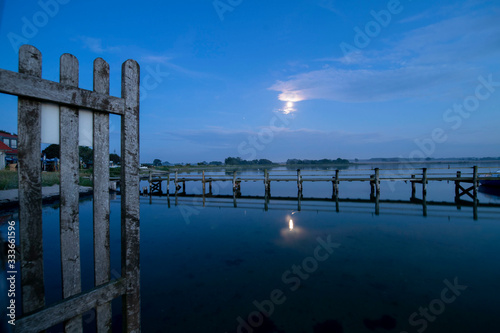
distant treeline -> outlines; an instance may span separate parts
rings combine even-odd
[[[459,161],[457,162],[464,161],[493,161],[500,160],[500,157],[485,157],[479,158],[473,157],[451,158],[433,158],[429,157],[425,158],[416,158],[412,159],[406,158],[395,157],[393,158],[373,158],[359,161],[364,163],[369,162],[369,163],[374,162],[396,162],[400,163],[407,162],[444,162]]]
[[[271,165],[276,164],[271,161],[267,159],[244,160],[239,157],[229,157],[225,159],[225,165]]]
[[[285,165],[326,165],[324,164],[348,165],[349,161],[345,159],[338,158],[334,160],[332,159],[309,160],[307,159],[302,160],[300,159],[288,159]],[[239,157],[229,157],[225,159],[225,165],[274,165],[278,164],[271,161],[272,160],[264,159],[244,160]]]
[[[340,165],[338,164],[344,165],[348,165],[349,161],[346,159],[337,158],[336,160],[329,159],[313,160],[303,159],[305,160],[295,159],[288,159],[286,163],[288,165],[318,165],[333,164]]]

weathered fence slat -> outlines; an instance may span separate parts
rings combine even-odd
[[[41,53],[34,47],[26,45],[20,48],[19,73],[0,69],[0,92],[18,96],[19,170],[20,226],[22,317],[16,320],[15,332],[40,332],[64,321],[64,332],[82,332],[82,314],[94,308],[97,312],[97,332],[111,332],[111,300],[123,296],[123,332],[140,332],[140,311],[139,220],[139,66],[134,60],[127,60],[122,67],[122,98],[109,96],[109,66],[103,59],[96,59],[94,66],[94,92],[78,88],[78,60],[70,54],[65,54],[61,57],[60,70],[60,83],[41,79]],[[40,164],[41,132],[41,101],[46,101],[59,104],[60,122],[60,225],[62,288],[63,300],[55,305],[45,306],[43,259],[41,169]],[[81,275],[79,221],[79,108],[93,110],[94,186],[94,289],[81,293]],[[109,113],[115,113],[121,116],[122,174],[121,180],[122,198],[121,244],[122,276],[114,281],[110,281],[109,194]]]
[[[124,329],[128,332],[140,332],[140,271],[139,267],[140,261],[140,242],[139,225],[140,217],[139,198],[140,194],[139,179],[139,83],[139,66],[134,60],[127,60],[122,66],[122,96],[125,100],[125,113],[122,119],[121,139],[122,167],[121,229],[122,253],[122,274],[127,280],[127,293],[124,298],[123,303]]]
[[[81,292],[81,278],[79,226],[79,154],[78,149],[79,132],[78,109],[60,105],[60,158],[61,162],[60,171],[60,196],[61,200],[60,217],[61,257],[63,298],[68,298]],[[60,79],[61,83],[78,87],[78,60],[70,54],[62,54],[60,61]],[[65,332],[79,332],[83,331],[81,316],[77,316],[65,322]]]
[[[21,284],[23,303],[23,312],[29,313],[41,308],[45,305],[44,289],[43,260],[42,215],[41,169],[40,164],[41,130],[41,106],[39,102],[19,97],[18,102],[18,132],[19,194],[20,241],[21,259]],[[41,53],[32,46],[25,45],[20,48],[19,61],[19,72],[41,78],[42,70],[42,62]]]
[[[94,285],[98,286],[110,281],[110,228],[109,173],[109,114],[100,112],[93,112],[93,145],[94,151],[93,178],[94,200],[93,199],[94,239]],[[94,91],[105,94],[109,94],[109,65],[101,58],[94,60]],[[111,332],[111,321],[112,317],[111,304],[109,302],[96,307],[97,332]]]
[[[118,114],[123,116],[124,104],[123,99],[103,94],[43,79],[25,74],[17,73],[8,70],[0,69],[0,93],[4,93],[48,102],[61,104],[74,107]]]
[[[63,320],[67,320],[101,305],[107,303],[123,294],[126,290],[126,283],[124,279],[119,279],[108,283],[86,293],[80,294],[64,300],[57,304],[42,310],[28,317],[21,318],[16,321],[16,331],[25,333],[28,332],[40,332],[57,324]]]

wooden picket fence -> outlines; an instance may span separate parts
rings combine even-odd
[[[128,60],[122,64],[122,98],[109,96],[109,65],[101,58],[94,60],[94,91],[78,88],[79,74],[78,60],[70,54],[63,54],[60,59],[60,83],[42,79],[42,55],[34,46],[24,45],[19,50],[19,73],[0,69],[0,93],[18,96],[19,206],[19,225],[21,260],[21,291],[23,317],[16,319],[15,332],[40,332],[60,323],[64,323],[65,332],[83,332],[82,314],[95,308],[98,332],[110,332],[112,319],[111,300],[122,296],[123,332],[140,332],[139,199],[139,67],[135,61]],[[62,284],[63,300],[56,305],[45,305],[42,223],[42,195],[40,162],[42,102],[59,103],[60,119],[60,225]],[[79,230],[79,157],[78,151],[79,109],[93,110],[94,186],[94,289],[82,293],[81,286],[80,239]],[[121,146],[122,164],[121,187],[121,278],[111,280],[110,257],[109,151],[109,113],[121,116]]]

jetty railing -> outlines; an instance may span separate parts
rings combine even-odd
[[[166,172],[151,171],[141,176],[141,180],[148,180],[149,186],[143,189],[143,194],[155,195],[170,194],[170,182],[174,184],[174,194],[185,193],[186,182],[202,182],[203,194],[212,195],[212,182],[231,182],[233,191],[240,192],[242,182],[263,182],[266,195],[271,195],[271,182],[296,182],[299,194],[304,188],[304,183],[313,182],[328,182],[332,184],[332,198],[338,197],[341,184],[347,182],[366,182],[370,184],[370,194],[375,197],[381,190],[380,186],[382,182],[405,182],[411,184],[411,198],[417,201],[417,185],[421,187],[421,200],[426,200],[428,182],[439,182],[443,181],[455,183],[455,199],[460,201],[463,196],[467,196],[475,200],[477,199],[477,191],[480,181],[498,179],[491,175],[491,168],[474,166],[466,171],[457,171],[441,168],[424,168],[411,170],[391,169],[384,169],[332,170],[313,173],[299,169],[295,171],[273,171],[263,170],[259,173],[246,174],[235,171],[220,173],[212,173],[202,170],[195,173],[182,173],[178,171]],[[162,192],[162,184],[166,180],[166,191]],[[206,193],[206,183],[210,189]]]
[[[252,195],[238,197],[220,194],[207,197],[198,194],[188,194],[180,196],[176,196],[172,206],[181,206],[225,208],[240,208],[262,210],[266,211],[271,210],[328,212],[344,213],[349,211],[357,213],[364,211],[371,214],[380,215],[380,205],[384,206],[384,214],[401,215],[407,215],[410,208],[414,212],[420,211],[420,215],[429,216],[428,211],[428,207],[456,207],[459,212],[463,206],[472,208],[473,218],[478,219],[477,207],[496,209],[487,217],[483,216],[482,218],[498,220],[498,217],[491,214],[500,214],[500,204],[496,203],[479,203],[467,202],[464,204],[460,203],[437,201],[421,201],[385,199],[376,200],[364,199],[336,198],[337,199],[328,198],[284,197],[276,196],[271,199],[266,196]],[[150,201],[150,204],[166,205],[160,200],[156,201]],[[172,207],[171,201],[170,197],[166,197],[168,204],[168,209]],[[444,212],[440,209],[435,212],[443,213]],[[421,205],[421,209],[415,208],[409,206],[417,207]]]
[[[166,195],[169,209],[171,205],[170,197],[175,195],[175,206],[183,203],[182,199],[193,199],[192,202],[198,203],[204,207],[208,203],[214,203],[218,199],[232,199],[232,207],[238,207],[245,199],[260,200],[264,201],[264,210],[268,210],[271,197],[275,201],[296,201],[296,210],[301,211],[303,202],[314,201],[322,201],[335,202],[335,210],[339,213],[340,203],[350,202],[359,203],[373,203],[376,215],[380,214],[380,204],[416,204],[422,206],[423,215],[427,217],[427,210],[429,206],[455,206],[459,210],[463,206],[472,207],[474,220],[478,218],[478,207],[500,207],[500,205],[479,203],[477,198],[479,182],[483,180],[499,180],[491,174],[491,167],[474,167],[455,172],[449,169],[439,168],[426,168],[410,170],[402,172],[398,169],[378,169],[332,170],[316,172],[298,170],[274,170],[270,172],[266,170],[251,173],[232,171],[215,172],[208,173],[203,170],[194,172],[164,171],[150,171],[141,175],[141,180],[148,181],[149,186],[143,188],[142,195],[150,195],[150,204],[152,196],[158,196]],[[455,186],[455,202],[439,202],[427,200],[427,185],[431,182],[444,182],[453,182]],[[402,182],[409,183],[411,187],[411,196],[409,200],[380,199],[381,186],[382,182]],[[347,182],[365,182],[370,184],[370,199],[339,198],[339,185]],[[332,198],[303,197],[304,182],[328,182],[332,184]],[[290,197],[271,196],[271,182],[291,182],[297,184],[297,191]],[[246,182],[264,182],[264,195],[242,195],[242,184]],[[212,184],[218,182],[231,182],[233,195],[214,194],[212,190]],[[202,184],[202,193],[186,193],[186,184],[190,182],[197,182]],[[417,199],[417,185],[421,186],[422,196]],[[160,184],[167,180],[167,185],[164,192]],[[170,193],[170,182],[174,183],[174,193]],[[462,200],[463,196],[471,197],[472,201]]]
[[[111,332],[111,300],[122,296],[123,331],[140,333],[139,228],[139,66],[134,60],[128,60],[122,64],[121,98],[109,96],[109,65],[100,57],[94,61],[94,91],[85,90],[78,87],[79,77],[78,59],[70,54],[63,54],[60,59],[60,83],[42,79],[42,55],[34,46],[24,45],[19,50],[19,73],[0,69],[0,93],[18,96],[19,205],[21,288],[22,317],[16,319],[14,332],[40,332],[64,321],[64,332],[83,332],[82,314],[95,308],[98,332]],[[62,289],[63,301],[53,305],[45,305],[44,260],[42,225],[42,193],[40,159],[42,102],[57,103],[59,108],[60,178],[60,230]],[[79,109],[91,110],[93,114],[94,182],[94,289],[82,292],[79,223],[79,190],[78,179],[79,157]],[[120,278],[111,280],[109,219],[110,213],[109,188],[109,113],[121,116],[122,173],[121,178],[121,263],[122,273]]]

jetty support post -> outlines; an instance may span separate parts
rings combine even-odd
[[[332,182],[333,187],[333,191],[332,198],[334,199],[338,198],[339,190],[339,171],[338,168],[335,172],[335,176]]]
[[[375,177],[374,175],[370,175],[370,198],[372,201],[375,196],[375,186],[374,182]]]
[[[175,192],[176,196],[178,192],[180,188],[180,187],[178,183],[178,171],[175,171],[174,185],[175,187]]]
[[[415,199],[416,195],[416,184],[415,177],[416,177],[415,175],[411,175],[411,181],[410,179],[411,187],[411,198],[412,200]]]
[[[427,172],[427,168],[423,168],[422,181],[422,191],[423,199],[425,202],[427,191],[427,185],[428,181]]]
[[[204,197],[206,192],[205,177],[205,172],[203,169],[202,174],[202,187],[203,197]]]
[[[301,204],[302,198],[302,194],[299,190],[298,196],[297,203],[298,201],[298,206],[297,208],[300,213],[301,209]]]
[[[458,202],[459,202],[460,198],[460,185],[461,171],[457,171],[457,174],[455,182],[455,201]],[[456,208],[460,209],[459,207]]]
[[[478,178],[478,166],[474,166],[473,169],[473,201],[475,202],[477,201],[478,187],[479,183]]]
[[[375,198],[374,197],[375,201],[375,215],[380,215],[380,194],[381,193],[377,192]]]
[[[302,192],[302,181],[301,170],[299,169],[297,169],[297,185],[299,194],[303,193]]]
[[[153,181],[152,176],[152,171],[149,171],[148,183],[149,185],[149,196],[151,196],[153,191],[152,185]]]
[[[473,205],[473,218],[474,220],[478,220],[478,200],[474,200]]]
[[[264,176],[265,192],[267,196],[270,196],[270,185],[269,174],[266,168],[264,171]]]
[[[170,179],[170,173],[167,173],[167,186],[166,190],[167,196],[169,195],[169,191]]]
[[[377,195],[380,194],[380,175],[379,168],[375,168],[375,181],[376,193]]]
[[[232,179],[233,192],[237,191],[236,190],[236,171],[237,170],[233,171],[233,181]]]

